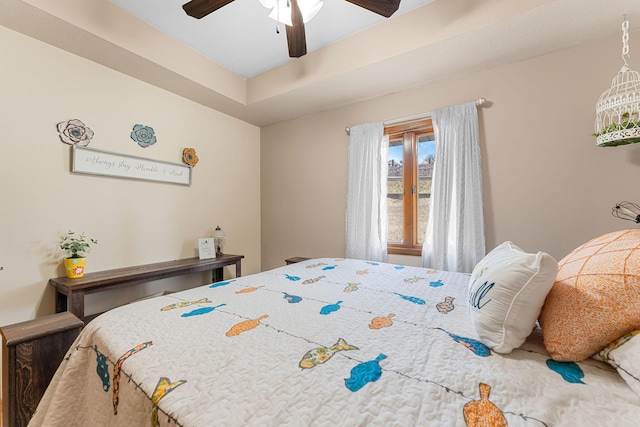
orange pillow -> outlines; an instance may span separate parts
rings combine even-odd
[[[588,358],[612,342],[636,329],[640,329],[640,230],[633,229],[609,233],[594,239],[577,248],[559,262],[557,278],[546,299],[539,320],[543,333],[545,347],[553,359],[559,361],[578,361]]]

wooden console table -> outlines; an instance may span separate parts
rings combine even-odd
[[[208,270],[212,270],[212,282],[217,282],[223,280],[223,267],[236,264],[236,277],[241,277],[241,261],[244,255],[231,255],[225,254],[216,258],[208,259],[190,258],[103,271],[85,274],[84,277],[71,279],[66,276],[50,279],[48,283],[56,288],[56,314],[67,310],[86,322],[90,320],[95,316],[84,317],[84,298],[86,294],[104,291],[120,287],[124,287],[170,277]]]

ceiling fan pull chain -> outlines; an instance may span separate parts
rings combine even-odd
[[[279,6],[280,2],[277,0],[275,1],[276,15],[276,34],[280,34],[279,26],[280,24],[280,11]]]
[[[628,66],[627,60],[629,57],[629,35],[628,33],[629,23],[626,18],[626,15],[623,15],[622,31],[623,35],[622,36],[623,48],[622,53],[622,57],[624,61],[624,67]]]
[[[291,10],[291,3],[289,3],[289,0],[287,0],[287,10]],[[278,16],[280,16],[279,14]]]

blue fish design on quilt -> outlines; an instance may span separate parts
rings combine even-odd
[[[235,279],[232,280],[224,281],[214,283],[208,287],[212,288],[215,288],[228,285],[229,284],[235,281]]]
[[[301,280],[301,278],[297,276],[293,276],[286,274],[285,275],[285,276],[288,280],[293,281],[297,281]]]
[[[403,295],[395,292],[393,293],[399,296],[403,299],[407,301],[411,302],[415,304],[422,305],[426,304],[426,303],[423,299],[413,296]]]
[[[215,309],[226,305],[225,303],[224,303],[214,307],[202,307],[183,314],[182,313],[181,317],[188,317],[206,314],[215,310]]]
[[[444,285],[444,284],[439,278],[437,281],[433,281],[428,284],[432,287],[439,287]]]
[[[96,354],[96,363],[97,361],[96,371],[102,382],[104,391],[108,393],[110,386],[110,381],[109,368],[107,362],[107,357],[99,351],[96,344],[93,348]]]
[[[553,371],[561,375],[564,380],[570,383],[581,384],[585,384],[582,380],[584,373],[580,367],[576,363],[572,362],[559,362],[552,359],[547,359],[546,362],[547,366]]]
[[[340,304],[344,301],[338,301],[338,302],[334,304],[330,304],[325,306],[320,310],[320,314],[325,315],[327,315],[340,309]]]
[[[302,299],[300,296],[292,295],[289,294],[285,292],[283,292],[284,296],[284,299],[288,301],[290,303],[297,303],[303,300]]]
[[[336,265],[330,265],[332,266],[327,266],[322,268],[322,270],[332,270],[336,268],[338,266]]]
[[[458,336],[459,335],[452,334],[445,330],[441,328],[435,328],[441,330],[451,337],[454,341],[465,346],[468,349],[478,356],[483,357],[487,357],[491,355],[491,350],[485,345],[479,341],[471,338]]]
[[[353,392],[356,392],[363,388],[367,383],[376,381],[381,377],[382,373],[379,362],[387,358],[387,356],[381,353],[376,359],[361,363],[352,368],[350,377],[345,380],[345,386]]]
[[[394,269],[399,270],[401,270],[405,268],[405,266],[401,265],[398,265],[394,266]]]
[[[379,263],[368,261],[366,261],[366,263],[374,266],[378,266],[379,264]]]

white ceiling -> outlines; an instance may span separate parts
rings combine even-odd
[[[237,0],[199,21],[187,16],[181,8],[182,0],[0,0],[0,25],[14,30],[252,124],[264,126],[386,95],[423,85],[520,61],[593,41],[612,38],[612,49],[621,51],[620,30],[623,14],[630,20],[631,69],[640,70],[640,0],[435,0],[387,20],[342,0],[328,0],[315,19],[306,25],[309,53],[301,58],[289,60],[285,33],[275,34],[275,26],[257,0]],[[168,37],[160,22],[150,25],[116,5],[113,1],[140,8],[147,21],[163,18],[176,34]],[[421,0],[401,0],[401,7],[409,9]],[[196,33],[193,47],[188,47],[187,33]],[[352,16],[360,23],[357,28],[345,24]],[[621,64],[611,64],[612,79]],[[380,23],[373,25],[360,20],[379,19]],[[331,43],[332,35],[340,40]],[[370,117],[377,121],[385,117]]]
[[[141,19],[189,46],[223,67],[245,78],[249,78],[292,60],[288,55],[287,42],[284,26],[280,26],[280,33],[276,34],[276,22],[268,17],[269,10],[262,6],[258,0],[236,0],[201,19],[192,18],[185,13],[181,6],[189,0],[110,0],[114,3]],[[388,19],[343,0],[325,0],[323,8],[311,21],[305,24],[307,47],[308,52],[314,51]],[[401,0],[400,8],[389,20],[427,3],[433,0]]]

